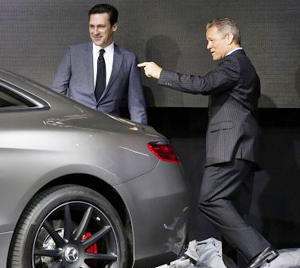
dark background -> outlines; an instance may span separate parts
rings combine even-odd
[[[262,152],[266,170],[256,173],[255,190],[249,220],[256,227],[277,247],[300,247],[300,225],[300,100],[300,0],[254,0],[250,1],[234,0],[230,1],[174,0],[109,0],[105,2],[115,5],[120,13],[118,30],[116,34],[116,43],[136,53],[141,61],[149,60],[155,61],[166,68],[190,74],[203,75],[214,68],[215,64],[206,48],[205,27],[207,22],[217,17],[229,17],[237,21],[242,33],[242,45],[255,66],[261,79],[262,95],[260,102],[260,122],[263,132],[264,145]],[[87,12],[91,7],[101,2],[91,0],[0,0],[0,67],[28,77],[46,85],[50,86],[59,61],[67,46],[75,43],[89,41]],[[192,186],[191,193],[192,200],[196,203],[204,165],[205,135],[207,120],[207,97],[186,94],[158,86],[156,82],[142,75],[143,83],[148,106],[149,124],[168,137],[181,159],[187,179]],[[211,236],[219,237],[217,231],[197,212],[197,208],[193,204],[190,225],[190,239],[205,239]]]
[[[269,108],[300,108],[300,0],[254,0],[250,1],[236,0],[223,1],[211,0],[207,1],[201,0],[106,0],[116,6],[120,13],[119,22],[119,28],[116,34],[116,43],[136,53],[141,61],[150,60],[156,61],[164,67],[181,72],[198,75],[204,75],[215,66],[210,54],[206,48],[205,29],[206,23],[217,17],[230,17],[237,21],[242,33],[242,45],[255,66],[261,79],[263,96],[260,103],[260,107]],[[88,18],[87,14],[90,8],[100,2],[93,0],[0,0],[0,51],[1,67],[34,79],[45,85],[51,85],[54,73],[61,58],[68,45],[80,42],[89,41],[88,28]],[[159,86],[153,81],[143,76],[148,105],[152,107],[207,107],[207,98],[202,96],[195,96],[173,91]]]
[[[255,174],[253,197],[248,221],[257,229],[277,248],[289,248],[300,247],[300,196],[299,192],[300,186],[300,113],[299,109],[260,109],[260,123],[263,135],[263,146],[262,151],[264,170]],[[150,123],[155,128],[169,138],[173,146],[180,158],[187,178],[191,186],[192,210],[189,231],[189,239],[201,240],[212,236],[221,239],[218,232],[197,210],[198,194],[204,169],[205,153],[205,138],[207,122],[207,108],[149,108]]]

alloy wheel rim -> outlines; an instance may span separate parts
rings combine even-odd
[[[113,267],[118,267],[119,259],[119,246],[114,226],[106,215],[98,208],[94,205],[87,202],[78,201],[67,202],[56,207],[50,212],[47,215],[37,230],[33,244],[32,253],[32,268],[63,268],[73,268],[77,267],[84,268]]]

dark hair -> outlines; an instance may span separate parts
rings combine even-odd
[[[229,33],[232,33],[234,37],[235,42],[238,44],[242,43],[241,42],[241,34],[239,28],[234,20],[227,18],[218,19],[220,18],[216,19],[215,19],[207,24],[206,29],[208,29],[214,26],[223,34],[225,35]]]
[[[91,15],[94,14],[108,13],[109,15],[109,20],[111,25],[114,25],[118,20],[118,13],[117,9],[113,6],[108,4],[97,4],[99,5],[95,5],[89,12],[89,19]]]

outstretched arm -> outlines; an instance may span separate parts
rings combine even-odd
[[[217,93],[228,89],[232,89],[237,82],[240,76],[240,68],[237,60],[232,57],[228,57],[219,64],[215,69],[204,76],[200,76],[188,75],[178,73],[163,69],[154,62],[146,62],[138,64],[138,67],[143,67],[146,76],[151,77],[157,79],[159,84],[170,88],[188,93],[208,95]]]

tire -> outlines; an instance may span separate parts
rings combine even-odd
[[[24,211],[17,225],[12,241],[8,263],[8,267],[13,268],[101,268],[125,268],[127,260],[127,246],[122,223],[116,211],[110,203],[100,194],[88,188],[75,185],[65,185],[51,188],[34,196],[32,200]]]

